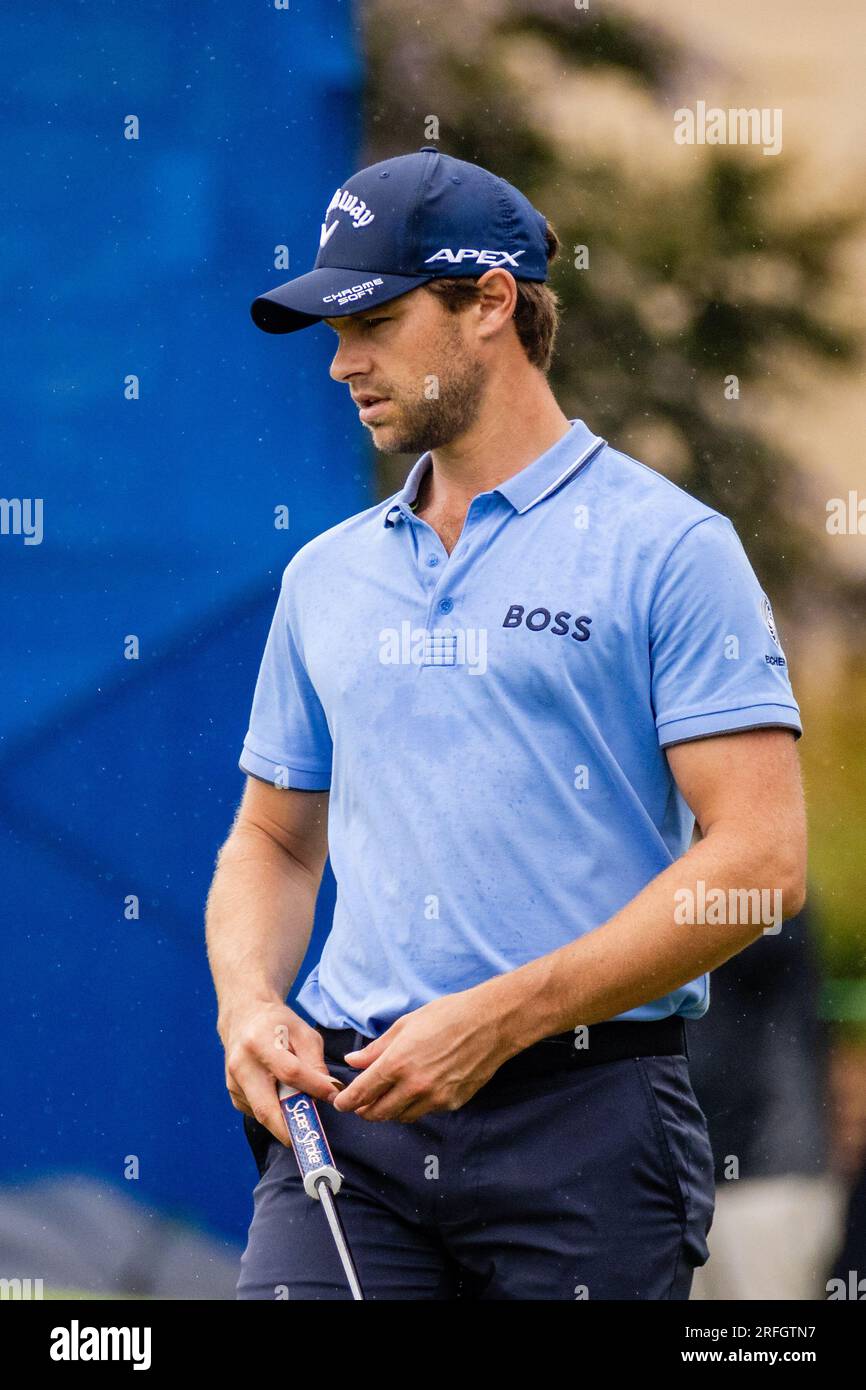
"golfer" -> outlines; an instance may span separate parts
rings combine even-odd
[[[240,762],[248,783],[208,895],[207,932],[229,1088],[260,1172],[237,1292],[240,1299],[350,1299],[320,1205],[305,1195],[276,1098],[278,1079],[315,1096],[343,1183],[339,1209],[367,1299],[684,1300],[702,1262],[714,1204],[712,1150],[688,1074],[687,1028],[709,1008],[709,972],[803,906],[805,866],[804,810],[796,748],[801,723],[772,609],[728,520],[564,413],[547,384],[558,306],[546,282],[558,239],[544,216],[514,187],[482,168],[427,148],[365,168],[336,190],[323,218],[315,269],[255,300],[254,322],[274,335],[324,322],[336,335],[331,377],[347,388],[378,451],[419,455],[401,491],[315,537],[287,563],[263,657]],[[308,948],[322,871],[329,853],[338,893],[322,957],[296,996],[311,1023],[285,1004]]]

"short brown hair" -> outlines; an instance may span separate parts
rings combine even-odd
[[[559,320],[559,300],[555,291],[546,283],[517,279],[517,301],[513,317],[518,337],[531,363],[547,374],[550,367]],[[457,314],[476,299],[478,291],[476,277],[443,277],[431,281],[422,287],[439,298],[448,313]],[[546,224],[547,258],[549,267],[559,253],[560,241],[549,220]]]

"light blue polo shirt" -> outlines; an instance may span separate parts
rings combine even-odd
[[[301,548],[287,565],[260,669],[240,764],[242,771],[285,787],[329,789],[329,850],[338,889],[333,923],[319,963],[305,981],[298,1000],[319,1023],[377,1036],[402,1015],[443,994],[463,990],[558,948],[604,923],[689,846],[695,821],[672,777],[664,749],[674,743],[737,730],[777,725],[801,733],[799,714],[771,609],[730,522],[656,472],[618,451],[576,419],[560,441],[513,477],[473,499],[459,541],[450,557],[433,529],[410,510],[430,454],[417,460],[401,492],[328,530]],[[706,974],[672,993],[615,1017],[701,1016],[709,1005]]]

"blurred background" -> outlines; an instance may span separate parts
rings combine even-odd
[[[816,7],[803,0],[665,0],[457,0],[436,8],[415,0],[257,0],[236,13],[191,2],[89,5],[50,2],[1,17],[5,409],[0,530],[5,706],[0,743],[6,1014],[0,1102],[0,1279],[43,1280],[45,1293],[231,1299],[256,1169],[226,1094],[203,938],[203,900],[243,786],[237,763],[259,661],[285,563],[313,535],[398,488],[412,459],[375,459],[343,389],[330,380],[327,329],[272,340],[250,324],[251,297],[313,266],[322,212],[336,186],[360,166],[431,143],[514,181],[555,224],[564,248],[551,277],[564,313],[552,383],[565,411],[731,517],[774,605],[805,727],[801,750],[810,816],[810,904],[797,920],[714,973],[711,1013],[690,1028],[693,1078],[711,1127],[719,1192],[709,1265],[696,1278],[695,1298],[848,1298],[866,1272],[866,744],[866,478],[863,465],[866,232],[862,93],[866,11],[853,0]],[[676,112],[698,106],[778,112],[781,146],[675,142]],[[327,870],[308,965],[320,951],[335,891]]]

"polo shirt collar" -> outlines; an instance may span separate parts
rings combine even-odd
[[[530,464],[491,490],[500,493],[520,515],[553,493],[577,472],[606,443],[601,437],[593,434],[581,419],[572,420],[569,432]],[[415,462],[402,488],[384,514],[384,526],[393,526],[399,518],[410,519],[422,478],[432,463],[429,450]]]

